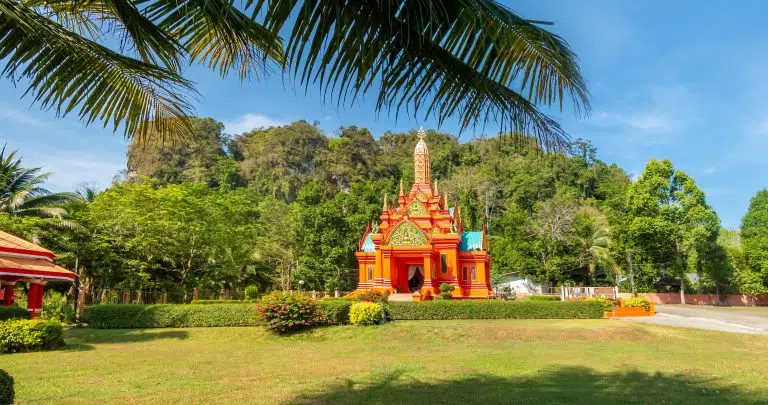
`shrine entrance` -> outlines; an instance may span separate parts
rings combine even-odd
[[[423,266],[417,265],[408,265],[408,282],[409,292],[412,293],[416,292],[420,290],[423,284],[424,278],[424,270]]]

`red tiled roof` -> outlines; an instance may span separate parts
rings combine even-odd
[[[43,278],[49,277],[74,279],[76,275],[72,272],[61,267],[45,259],[38,259],[8,256],[4,256],[0,254],[0,276],[8,275],[13,276],[24,275],[35,276]]]
[[[5,252],[12,253],[33,255],[50,258],[51,259],[55,258],[55,254],[49,250],[8,233],[0,231],[0,253]]]

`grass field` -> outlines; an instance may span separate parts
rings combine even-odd
[[[324,328],[284,338],[271,336],[257,328],[212,328],[145,330],[71,330],[66,333],[67,348],[52,352],[0,355],[0,366],[16,378],[18,403],[107,403],[130,404],[212,403],[319,404],[665,404],[768,404],[768,337],[662,327],[607,320],[505,320],[477,321],[403,321],[377,327],[342,327]]]

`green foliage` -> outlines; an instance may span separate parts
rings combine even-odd
[[[0,369],[0,404],[5,405],[10,405],[14,403],[15,398],[14,383],[14,379],[4,370]]]
[[[741,282],[745,290],[758,293],[768,293],[768,188],[758,192],[751,200],[748,210],[742,220],[741,229],[741,243],[745,265],[740,271]]]
[[[310,297],[304,294],[296,293],[274,292],[264,296],[258,305],[257,310],[261,317],[264,325],[267,329],[279,334],[283,334],[300,330],[316,325],[322,322],[322,315],[318,303]]]
[[[412,302],[392,302],[387,305],[390,307],[393,320],[431,320],[454,319],[565,319],[588,318],[603,318],[603,307],[601,303],[581,301],[567,302],[533,301],[469,300]]]
[[[530,295],[526,297],[526,299],[532,301],[560,301],[560,296],[552,295]]]
[[[256,326],[258,318],[256,311],[256,305],[246,304],[242,305],[228,304],[194,305],[183,305],[177,304],[155,305],[102,304],[89,307],[85,310],[84,321],[89,327],[103,329],[161,328]]]
[[[9,353],[35,351],[54,349],[63,345],[63,327],[60,322],[53,320],[47,320],[35,319],[31,320],[17,319],[12,319],[0,322],[0,353]]]
[[[350,318],[349,315],[350,308],[355,302],[354,300],[342,299],[335,299],[332,298],[328,299],[323,299],[319,301],[320,310],[323,316],[325,323],[333,325],[339,325],[348,323]]]
[[[600,302],[603,307],[603,311],[605,312],[609,312],[613,311],[616,304],[614,301],[602,298],[596,297],[590,297],[585,300],[585,301],[590,302]]]
[[[450,300],[453,298],[451,293],[447,292],[440,292],[442,293],[438,293],[434,298],[434,299],[441,300]]]
[[[646,297],[639,296],[624,298],[621,300],[624,307],[640,307],[645,308],[646,312],[650,310],[650,303]]]
[[[44,296],[43,307],[41,315],[42,318],[56,320],[65,324],[71,324],[75,322],[75,313],[73,303],[69,301],[66,295],[53,291],[46,291]]]
[[[384,313],[381,305],[373,302],[359,302],[352,305],[349,310],[349,320],[352,325],[370,326],[382,322]]]
[[[442,293],[448,293],[455,290],[455,286],[452,285],[447,283],[442,283],[439,288]]]
[[[10,319],[29,319],[30,315],[28,311],[24,308],[16,306],[12,306],[8,307],[0,306],[0,321],[4,321]]]
[[[201,305],[222,304],[240,304],[255,303],[256,300],[247,299],[243,300],[225,299],[208,299],[204,300],[193,300],[189,303],[192,305]]]
[[[255,300],[259,297],[260,293],[259,287],[255,285],[250,285],[246,287],[244,291],[245,299],[250,300]]]
[[[354,299],[364,302],[385,303],[388,301],[388,297],[380,292],[373,290],[367,290],[357,295]]]

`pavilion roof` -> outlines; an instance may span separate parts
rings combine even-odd
[[[8,233],[0,231],[0,254],[5,253],[10,253],[30,255],[39,256],[51,259],[55,258],[55,254],[49,250],[30,242]]]

